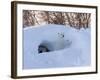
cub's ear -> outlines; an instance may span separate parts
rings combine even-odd
[[[60,33],[58,32],[59,35],[63,35],[63,33]]]

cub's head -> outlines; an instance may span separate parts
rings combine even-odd
[[[59,33],[58,31],[58,37],[63,38],[64,38],[64,33],[63,32]]]

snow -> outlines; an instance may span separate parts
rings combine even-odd
[[[91,63],[91,45],[90,46],[91,41],[91,37],[90,32],[91,34],[91,30],[90,28],[86,29],[82,29],[78,30],[69,26],[59,25],[51,24],[47,24],[49,25],[43,25],[36,27],[33,26],[29,27],[23,29],[23,61],[23,69],[28,69],[45,68],[52,68],[69,67],[74,67],[85,66],[89,66]],[[51,50],[51,52],[46,52],[39,54],[38,51],[38,46],[42,43],[46,43],[50,44],[48,46]],[[62,37],[62,34],[64,34],[64,37]]]

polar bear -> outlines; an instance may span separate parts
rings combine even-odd
[[[41,53],[53,51],[64,49],[65,47],[69,47],[72,42],[70,40],[66,40],[65,38],[65,34],[62,32],[58,32],[55,37],[54,41],[51,42],[49,41],[44,40],[38,47],[38,53]]]

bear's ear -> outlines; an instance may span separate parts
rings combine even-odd
[[[59,33],[58,31],[58,35],[63,35],[63,33]]]

